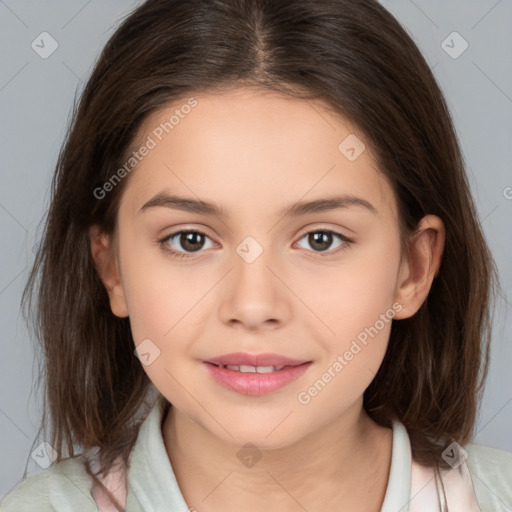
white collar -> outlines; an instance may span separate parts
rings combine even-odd
[[[130,458],[130,467],[128,473],[129,487],[125,509],[135,512],[147,510],[164,510],[174,512],[184,512],[189,510],[180,490],[165,448],[162,433],[162,421],[169,402],[161,395],[140,429],[138,437]],[[425,510],[432,512],[442,512],[446,509],[438,497],[438,489],[433,468],[425,468],[412,460],[410,440],[404,425],[398,421],[392,421],[393,440],[390,472],[385,496],[381,512],[419,512]],[[457,468],[440,471],[450,512],[467,512],[480,511],[474,492],[468,467],[465,462]]]

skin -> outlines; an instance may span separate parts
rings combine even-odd
[[[395,196],[388,182],[377,169],[365,137],[345,120],[330,113],[322,103],[302,100],[277,93],[242,87],[222,94],[195,94],[198,105],[146,156],[130,176],[120,204],[115,236],[105,235],[97,225],[90,229],[91,249],[99,273],[109,293],[113,314],[130,318],[135,345],[149,338],[161,355],[144,368],[154,385],[172,404],[161,427],[166,448],[186,503],[199,511],[315,511],[326,510],[379,511],[382,505],[388,481],[393,432],[374,423],[363,410],[363,394],[380,366],[387,348],[391,321],[307,404],[298,402],[298,393],[309,390],[366,327],[373,326],[382,314],[393,310],[395,321],[412,316],[425,300],[440,263],[445,235],[442,221],[431,214],[420,221],[417,233],[408,240],[408,257],[402,257]],[[303,376],[268,396],[247,397],[221,387],[205,371],[202,360],[237,351],[253,353],[271,352],[314,362]],[[307,201],[337,194],[352,194],[372,204],[375,212],[357,205],[291,217],[279,216],[279,209],[301,200]],[[228,219],[160,206],[140,210],[147,201],[161,191],[217,203],[231,214]],[[208,236],[194,241],[199,250],[183,261],[172,256],[159,243],[166,235],[197,228]],[[355,134],[367,147],[355,161],[349,161],[337,148],[349,134]],[[254,238],[264,251],[253,263],[247,263],[235,250],[248,235]],[[150,117],[139,132],[141,141],[180,105],[176,104]],[[263,457],[251,468],[242,464],[236,452],[249,441]],[[353,240],[349,245],[335,237],[318,248],[307,232],[335,231]],[[178,236],[166,244],[186,254],[186,249]]]

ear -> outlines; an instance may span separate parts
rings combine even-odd
[[[434,215],[427,215],[419,222],[417,230],[408,241],[408,257],[402,261],[397,283],[396,300],[405,307],[395,315],[396,319],[408,318],[414,315],[419,309],[428,296],[434,277],[438,273],[441,263],[445,240],[445,229],[444,224],[440,218]]]
[[[109,296],[111,308],[114,315],[120,317],[128,317],[128,310],[125,295],[118,266],[114,244],[112,242],[112,237],[104,234],[98,225],[90,226],[89,233],[92,257],[99,276],[106,288]]]

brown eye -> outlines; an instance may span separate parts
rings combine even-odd
[[[338,252],[334,249],[343,248],[349,245],[351,241],[347,238],[339,233],[328,230],[318,230],[314,231],[311,231],[305,234],[300,240],[306,239],[311,249],[315,252],[326,252],[333,253]],[[331,247],[336,238],[339,242],[334,248]]]
[[[194,252],[201,249],[204,244],[204,235],[196,232],[184,232],[179,235],[179,242],[185,251],[189,251]]]
[[[197,252],[204,248],[206,241],[211,239],[206,234],[198,231],[179,231],[168,236],[160,242],[169,250],[170,252],[184,254]]]

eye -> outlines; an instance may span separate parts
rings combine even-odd
[[[205,233],[195,230],[190,230],[186,231],[178,231],[167,236],[159,241],[160,245],[171,254],[185,258],[190,256],[188,253],[200,252],[204,247],[206,239],[211,240]]]
[[[348,247],[352,242],[352,241],[340,233],[329,230],[314,230],[316,231],[311,231],[302,236],[300,240],[306,239],[306,241],[315,252],[319,252],[321,253],[326,252],[330,255],[338,253]],[[339,241],[338,245],[333,248],[337,250],[328,250],[336,239]]]
[[[210,238],[203,232],[196,230],[183,230],[172,233],[159,241],[161,247],[173,256],[183,259],[193,256],[193,253],[201,252],[203,248],[210,248],[215,245]],[[305,233],[298,241],[305,239],[315,253],[328,253],[325,255],[333,255],[349,247],[352,241],[340,233],[330,230],[316,230]],[[328,250],[337,239],[338,243],[333,250]],[[211,243],[210,247],[205,247],[205,243],[208,239]],[[321,257],[325,254],[319,254]]]

